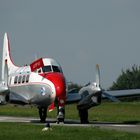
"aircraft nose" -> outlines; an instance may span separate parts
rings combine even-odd
[[[57,96],[61,96],[62,93],[63,95],[64,89],[65,91],[64,86],[65,86],[63,81],[59,80],[61,81],[57,81],[54,83],[56,90],[56,94]]]
[[[64,104],[66,96],[66,87],[64,75],[61,73],[50,73],[47,75],[47,79],[49,80],[54,84],[56,92],[56,98],[57,96],[59,101],[60,99],[60,105],[61,103]]]

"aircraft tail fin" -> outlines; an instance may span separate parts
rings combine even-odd
[[[5,78],[5,73],[6,73],[11,69],[15,69],[16,67],[13,62],[11,58],[10,51],[10,46],[8,37],[7,33],[4,34],[3,47],[2,62],[2,78],[1,76],[2,80],[3,81],[7,80]],[[4,71],[7,70],[7,72]]]

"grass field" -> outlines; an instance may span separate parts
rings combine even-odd
[[[55,126],[52,126],[53,131],[43,132],[42,131],[43,126],[41,125],[36,125],[25,123],[0,123],[0,139],[7,140],[11,139],[16,140],[21,140],[25,139],[29,140],[33,139],[34,140],[42,139],[40,140],[46,139],[53,140],[57,139],[58,140],[78,140],[76,139],[83,140],[123,140],[139,140],[140,138],[140,134],[129,133],[125,132],[120,132],[113,130],[106,130],[97,128],[89,127],[85,128],[77,127]],[[128,123],[126,122],[133,123],[140,123],[140,102],[130,102],[126,103],[102,103],[102,105],[93,108],[89,110],[89,120],[92,121],[102,121],[106,122],[107,121],[119,122]],[[0,106],[0,116],[4,116],[8,115],[13,116],[27,116],[38,117],[38,112],[37,108],[33,107],[29,107],[25,106],[25,107],[18,106],[16,107],[12,105],[7,105],[5,106]],[[67,105],[66,108],[66,118],[69,119],[79,119],[78,114],[76,109],[76,105]],[[48,118],[56,118],[56,110],[48,114]]]
[[[42,130],[43,126],[39,125],[28,124],[20,123],[0,123],[0,139],[3,140],[46,140],[44,139],[53,140],[139,140],[140,138],[140,134],[129,133],[123,132],[119,132],[112,130],[106,130],[97,128],[89,127],[88,128],[82,127],[76,127],[52,126],[52,131],[50,131],[42,132]]]
[[[131,123],[140,122],[140,102],[124,102],[120,103],[103,103],[99,106],[91,108],[89,111],[89,120],[92,121],[103,121],[124,122],[125,123],[129,122]],[[2,115],[19,116],[27,116],[38,117],[38,109],[34,107],[24,107],[18,106],[16,107],[12,105],[7,105],[5,106],[0,106],[0,116]],[[74,105],[67,105],[66,108],[66,118],[69,119],[79,119],[78,113],[76,107],[75,103]],[[51,118],[56,118],[56,110],[52,111],[53,112],[48,113],[48,117]]]

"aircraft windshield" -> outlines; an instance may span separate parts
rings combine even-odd
[[[61,72],[60,68],[57,66],[51,65],[53,66],[43,66],[42,69],[43,73],[50,72]]]
[[[53,72],[61,72],[61,71],[58,66],[52,66],[53,70]]]
[[[44,66],[42,67],[43,73],[48,72],[52,72],[51,66]]]

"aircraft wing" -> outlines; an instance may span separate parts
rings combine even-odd
[[[103,91],[102,92],[102,99],[106,99],[106,98],[110,99],[110,100],[115,102],[119,102],[119,99],[117,98],[126,97],[140,96],[140,89],[130,89],[128,90],[120,90],[106,91],[107,90]],[[76,93],[72,92],[74,93],[68,93],[67,96],[66,102],[69,103],[77,102],[81,100],[82,99],[80,94],[75,92]]]
[[[66,103],[70,103],[77,102],[81,100],[81,95],[78,93],[69,93],[67,94]]]
[[[136,96],[140,96],[140,89],[131,89],[127,90],[121,90],[107,91],[101,91],[103,92],[102,97],[105,98],[106,98],[106,95],[104,94],[109,94],[111,96],[119,98],[120,97],[127,97]]]
[[[119,97],[127,97],[136,96],[140,96],[140,89],[136,89],[120,90],[115,90],[111,91],[103,90],[102,89],[100,86],[100,74],[99,65],[96,65],[96,82],[92,83],[89,84],[81,88],[79,92],[76,92],[76,89],[73,89],[68,92],[66,102],[77,102],[81,100],[84,100],[84,98],[90,102],[92,101],[90,100],[94,100],[93,97],[93,96],[95,97],[97,96],[93,94],[97,93],[95,92],[99,93],[97,98],[101,99],[100,98],[100,93],[102,98],[103,99],[107,98],[111,100],[111,101],[118,102],[119,102]],[[97,101],[96,104],[98,104]]]

